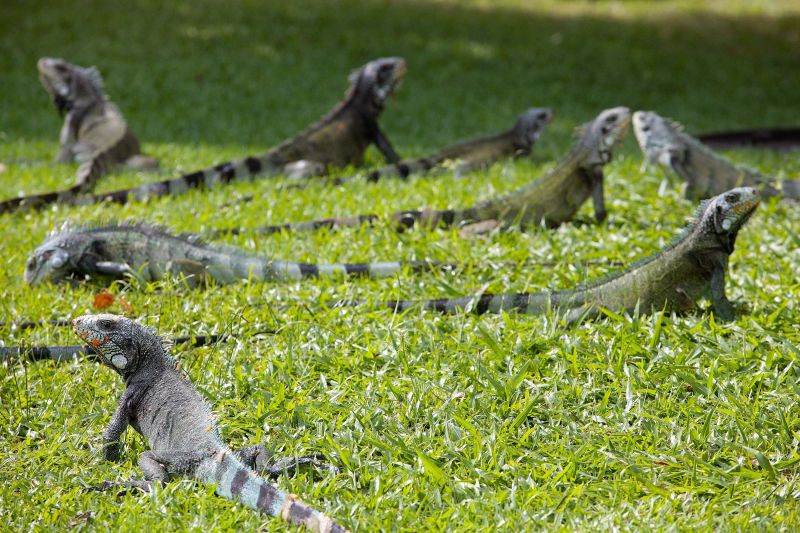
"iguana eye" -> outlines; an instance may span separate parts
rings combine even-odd
[[[98,321],[98,326],[102,329],[109,330],[114,329],[115,326],[115,322],[111,320],[106,319],[102,319]]]
[[[616,122],[618,117],[617,116],[616,114],[612,114],[608,116],[606,120],[607,123],[611,123]]]
[[[726,202],[733,204],[733,203],[737,203],[740,199],[740,194],[738,193],[727,193],[725,197]]]

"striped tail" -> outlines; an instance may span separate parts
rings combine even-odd
[[[228,235],[238,235],[248,233],[267,235],[281,232],[314,231],[322,229],[335,229],[347,227],[359,227],[364,224],[371,225],[384,218],[376,214],[363,214],[348,217],[319,219],[311,221],[249,228],[245,227],[211,230],[204,234],[212,238]],[[395,211],[389,218],[396,226],[398,230],[410,229],[415,226],[434,227],[438,226],[451,227],[461,222],[472,221],[472,210],[426,210]]]
[[[51,192],[14,198],[0,202],[0,213],[12,212],[21,209],[41,209],[49,205],[56,203],[69,203],[84,190],[83,185],[76,185],[64,190]]]
[[[569,301],[562,301],[561,292],[531,292],[500,294],[496,295],[488,293],[457,298],[422,300],[393,300],[381,302],[379,306],[401,312],[415,308],[423,309],[445,313],[455,313],[465,311],[480,315],[488,313],[513,312],[528,314],[543,314],[554,308],[558,308],[560,303],[571,305]],[[358,302],[337,302],[337,306],[363,304],[363,300]]]
[[[304,526],[311,531],[321,533],[342,533],[348,531],[330,518],[300,501],[296,495],[288,494],[260,477],[251,469],[243,464],[230,450],[223,450],[204,460],[197,467],[196,475],[199,480],[212,484],[216,482],[216,494],[241,503],[250,508],[271,516],[279,517],[288,522]]]
[[[119,190],[87,197],[78,202],[82,204],[86,203],[90,204],[104,202],[110,202],[124,204],[134,200],[140,201],[150,198],[179,195],[188,190],[210,187],[218,183],[226,185],[238,181],[251,180],[261,174],[275,174],[281,171],[282,167],[276,165],[270,160],[268,155],[256,157],[249,157],[239,160],[223,163],[210,168],[181,176],[177,178],[146,184],[132,188]]]
[[[296,280],[326,276],[343,275],[349,277],[363,276],[373,278],[389,277],[408,269],[414,272],[429,271],[441,268],[454,267],[458,265],[445,263],[420,261],[404,261],[336,264],[314,264],[279,261],[270,261],[268,265],[267,279],[278,281]]]
[[[793,180],[783,180],[781,187],[782,191],[785,198],[796,200],[800,200],[800,180],[795,179]]]

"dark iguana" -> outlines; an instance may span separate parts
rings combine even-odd
[[[235,181],[250,180],[258,176],[286,173],[293,177],[306,177],[324,173],[327,168],[362,164],[364,153],[370,144],[374,144],[389,162],[395,163],[400,159],[386,136],[379,127],[378,119],[384,107],[386,99],[398,86],[406,74],[406,60],[396,57],[374,59],[350,75],[351,86],[342,102],[316,123],[297,135],[262,154],[219,164],[211,168],[195,172],[176,178],[82,198],[77,202],[82,204],[109,201],[120,203],[154,197],[179,194],[189,189],[213,186],[217,183],[227,184]]]
[[[103,363],[119,373],[125,381],[125,390],[119,399],[118,407],[103,435],[103,458],[110,461],[118,461],[121,454],[120,439],[129,424],[144,437],[150,448],[139,456],[139,465],[145,476],[144,481],[112,482],[108,481],[95,488],[102,490],[117,487],[134,487],[149,490],[152,482],[167,482],[172,475],[189,476],[202,482],[216,485],[216,494],[240,502],[248,507],[295,524],[300,524],[315,532],[345,532],[344,528],[328,517],[268,482],[255,472],[264,468],[265,447],[257,446],[235,451],[225,444],[218,433],[216,420],[209,406],[188,378],[178,370],[163,341],[157,334],[130,319],[115,315],[103,314],[77,318],[72,322],[77,335],[94,349]]]
[[[612,150],[627,132],[630,121],[630,110],[624,106],[603,110],[593,121],[578,128],[578,137],[568,153],[545,175],[505,195],[482,202],[474,206],[462,209],[400,211],[389,216],[400,228],[407,228],[415,225],[444,226],[468,225],[483,221],[488,222],[482,226],[519,224],[523,226],[535,226],[543,223],[549,227],[555,227],[571,219],[586,200],[591,197],[593,201],[596,220],[601,223],[606,217],[603,183],[603,167],[612,158]],[[374,214],[324,219],[313,221],[255,228],[250,231],[268,234],[280,231],[287,231],[356,226],[384,218]],[[211,235],[240,233],[249,229],[212,230]]]
[[[95,67],[84,68],[56,58],[40,58],[37,64],[41,82],[52,98],[56,108],[65,118],[60,134],[60,145],[56,162],[80,162],[75,185],[65,190],[11,199],[0,203],[0,212],[6,212],[21,207],[38,207],[55,202],[64,202],[93,189],[98,179],[119,166],[140,170],[158,168],[156,159],[141,155],[139,142],[127,124],[118,108],[108,98],[103,89],[103,79]]]
[[[417,270],[429,270],[442,265],[422,261],[343,264],[309,264],[284,261],[246,254],[241,250],[228,246],[210,246],[194,235],[174,235],[153,226],[131,224],[119,224],[86,229],[70,230],[65,228],[48,237],[27,261],[24,278],[31,286],[47,280],[54,282],[87,277],[104,277],[117,278],[132,276],[145,281],[161,280],[167,274],[182,275],[193,285],[201,284],[211,279],[222,284],[250,279],[278,281],[337,275],[381,277],[394,275],[406,268]]]
[[[759,205],[760,197],[757,189],[747,187],[734,189],[702,203],[696,215],[696,220],[672,243],[656,254],[635,264],[629,269],[608,277],[600,282],[571,290],[492,295],[487,293],[459,298],[421,301],[400,300],[385,302],[383,306],[402,311],[416,306],[444,312],[467,310],[480,314],[490,312],[513,311],[540,315],[552,309],[565,313],[568,320],[573,321],[583,317],[596,317],[602,314],[601,307],[616,312],[632,312],[637,308],[644,313],[661,310],[674,311],[689,311],[698,299],[709,297],[716,315],[723,320],[733,320],[735,310],[725,295],[725,280],[729,260],[738,232]]]
[[[736,186],[750,186],[758,188],[763,196],[768,197],[780,194],[793,199],[800,199],[800,180],[787,180],[782,183],[782,192],[775,188],[775,180],[747,167],[735,165],[693,137],[683,131],[683,126],[650,111],[637,111],[633,116],[634,131],[641,149],[650,162],[657,163],[672,170],[687,183],[685,194],[688,199],[695,200],[703,199],[719,194]]]
[[[547,125],[551,122],[554,114],[551,108],[531,108],[518,117],[512,128],[499,134],[470,140],[450,145],[431,155],[416,159],[406,159],[370,172],[367,176],[367,181],[374,182],[390,177],[405,178],[412,174],[420,173],[441,172],[449,170],[460,176],[488,166],[503,159],[522,157],[530,154],[534,145]],[[355,176],[350,178],[340,178],[332,181],[336,184],[341,184],[359,178]]]

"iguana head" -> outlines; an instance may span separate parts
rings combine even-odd
[[[351,83],[351,96],[361,100],[368,110],[377,113],[383,109],[386,98],[396,90],[404,78],[407,70],[407,65],[405,59],[398,57],[388,57],[373,60],[351,73],[349,79]]]
[[[622,141],[628,130],[631,117],[630,110],[626,107],[616,107],[604,110],[591,122],[580,127],[579,132],[584,147],[589,149],[590,153],[586,160],[586,165],[604,165],[612,159],[612,149]]]
[[[721,241],[727,254],[732,253],[735,240],[738,232],[752,215],[760,202],[760,195],[757,189],[750,187],[739,187],[702,202],[696,215],[695,232],[699,239],[709,242],[711,246],[718,246]]]
[[[678,126],[652,111],[638,111],[633,114],[633,126],[636,138],[642,151],[651,163],[658,163],[672,168],[678,163],[683,160],[686,148],[679,135],[680,131]]]
[[[94,67],[85,68],[68,63],[62,59],[43,57],[37,63],[40,80],[44,87],[50,94],[57,109],[62,113],[71,109],[79,102],[103,98],[103,82],[99,71]]]
[[[163,358],[166,353],[163,346],[163,341],[153,330],[125,317],[111,314],[82,315],[72,321],[72,325],[78,337],[93,348],[101,359],[103,363],[120,373],[123,377],[127,377],[153,358]]]
[[[516,135],[517,142],[526,146],[530,146],[536,142],[544,129],[552,120],[554,116],[552,109],[548,108],[531,108],[519,117],[514,127]]]
[[[76,248],[80,245],[70,232],[59,232],[48,237],[43,244],[36,248],[27,261],[24,274],[24,280],[31,286],[41,283],[48,279],[54,283],[65,279],[75,271],[74,259],[81,254],[76,252]]]

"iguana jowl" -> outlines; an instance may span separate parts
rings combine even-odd
[[[216,485],[216,493],[266,514],[324,533],[347,531],[341,525],[260,477],[256,472],[262,451],[259,446],[235,452],[223,442],[218,432],[216,420],[205,400],[186,376],[178,370],[162,340],[156,333],[125,317],[103,314],[76,318],[73,322],[74,330],[81,339],[94,348],[102,362],[120,374],[125,382],[125,390],[119,399],[118,406],[103,436],[104,443],[103,456],[105,460],[118,461],[120,456],[120,439],[129,424],[145,438],[149,447],[139,458],[139,465],[145,476],[145,481],[107,482],[97,488],[103,489],[118,486],[133,486],[148,490],[152,482],[167,482],[171,476],[190,476],[202,482]]]
[[[80,162],[74,186],[65,190],[11,199],[0,203],[0,213],[23,207],[39,207],[55,202],[66,202],[78,195],[92,190],[98,179],[115,168],[122,166],[138,170],[158,168],[156,159],[142,155],[138,140],[128,126],[119,110],[104,92],[102,76],[94,66],[86,68],[71,64],[61,59],[44,57],[37,62],[40,79],[44,87],[51,96],[57,110],[66,116],[60,134],[59,151],[56,162]]]
[[[278,281],[337,275],[381,277],[394,275],[406,268],[414,270],[429,270],[442,265],[421,261],[404,261],[347,264],[309,264],[275,260],[245,253],[241,250],[228,246],[210,246],[194,236],[174,235],[153,226],[130,224],[120,224],[77,230],[63,230],[48,237],[27,261],[23,279],[32,286],[47,280],[58,282],[72,278],[99,277],[119,278],[128,275],[147,281],[163,279],[167,273],[184,276],[190,284],[195,285],[211,280],[221,284],[250,279]]]
[[[734,309],[725,294],[725,278],[728,268],[728,263],[738,232],[752,214],[760,202],[759,192],[753,188],[745,187],[735,189],[703,202],[697,212],[695,221],[672,243],[656,254],[635,264],[629,269],[595,283],[569,290],[494,295],[486,294],[458,298],[421,301],[400,300],[385,302],[385,306],[402,311],[416,306],[444,312],[454,312],[467,309],[479,314],[490,312],[513,311],[541,315],[552,309],[564,312],[570,321],[585,317],[595,317],[601,315],[600,307],[617,312],[632,312],[637,308],[644,313],[661,310],[684,311],[694,308],[696,300],[710,297],[715,315],[724,320],[734,319]]]
[[[400,229],[421,225],[461,226],[486,221],[491,225],[506,225],[536,226],[543,223],[549,227],[555,227],[571,219],[586,200],[592,197],[596,221],[601,222],[607,217],[604,198],[603,166],[611,160],[613,147],[619,143],[627,132],[630,121],[630,110],[624,107],[617,107],[603,111],[592,121],[578,128],[578,137],[568,153],[545,175],[505,195],[482,202],[474,206],[462,209],[400,211],[388,216]],[[314,221],[262,227],[253,229],[241,228],[213,231],[213,235],[228,233],[233,234],[250,231],[268,234],[280,231],[314,230],[321,228],[352,227],[384,218],[374,213],[349,217],[322,219]]]
[[[362,164],[364,153],[370,144],[374,144],[389,162],[396,162],[400,159],[386,136],[378,126],[378,119],[384,108],[386,98],[395,91],[403,79],[407,69],[405,60],[398,57],[387,57],[371,61],[350,75],[351,86],[342,102],[316,123],[294,137],[260,155],[223,163],[210,168],[167,180],[82,198],[76,202],[82,204],[106,201],[121,203],[155,197],[179,194],[189,189],[208,187],[219,183],[226,184],[236,181],[251,180],[257,177],[284,173],[294,177],[303,177],[324,173],[328,167],[341,167]]]
[[[774,187],[775,180],[752,169],[742,166],[736,166],[725,158],[683,131],[683,126],[674,121],[669,120],[651,111],[636,111],[633,116],[633,124],[636,137],[642,151],[650,162],[658,163],[679,175],[686,183],[685,195],[688,199],[697,200],[708,198],[738,186],[751,186],[759,189],[762,195],[766,197],[782,194],[787,198],[800,199],[800,180],[785,180],[781,185],[780,191]]]

